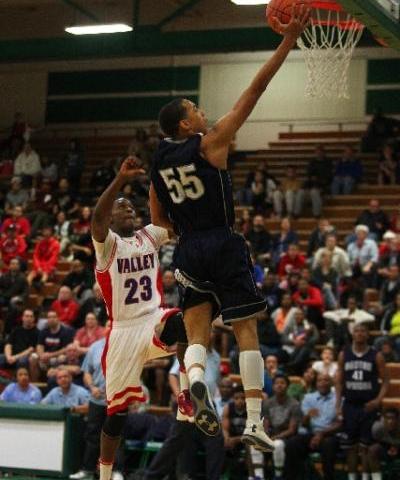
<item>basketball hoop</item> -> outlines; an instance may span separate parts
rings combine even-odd
[[[329,98],[349,98],[348,85],[348,75],[350,63],[354,50],[362,35],[364,26],[351,16],[334,0],[316,1],[311,0],[312,16],[310,24],[298,40],[297,44],[304,54],[308,75],[308,81],[305,94],[310,97]]]

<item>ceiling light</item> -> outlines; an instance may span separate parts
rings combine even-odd
[[[74,35],[88,35],[101,34],[116,33],[127,32],[132,31],[132,27],[128,25],[124,24],[120,24],[116,23],[117,24],[97,24],[84,26],[80,26],[66,27],[65,30],[67,32]]]
[[[231,0],[234,4],[239,5],[263,5],[268,4],[270,0]]]

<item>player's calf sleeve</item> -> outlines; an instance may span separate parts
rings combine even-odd
[[[108,416],[105,421],[103,426],[103,430],[104,434],[111,438],[120,437],[126,422],[127,416],[127,411],[119,412],[115,414]]]
[[[100,480],[110,480],[115,456],[115,454],[120,444],[121,436],[127,417],[127,410],[107,417],[101,434],[100,457]]]
[[[204,381],[204,374],[206,363],[207,352],[205,346],[198,344],[189,345],[186,351],[184,359],[186,370],[189,380],[190,384],[192,384],[196,381]]]
[[[263,388],[264,364],[260,351],[242,351],[239,356],[239,364],[242,383],[245,392],[251,390],[259,390],[260,394]],[[262,397],[261,394],[259,398],[246,398],[247,420],[247,424],[259,423],[261,416]]]

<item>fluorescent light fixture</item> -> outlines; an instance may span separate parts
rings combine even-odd
[[[243,6],[244,5],[248,6],[255,5],[265,5],[269,3],[269,0],[231,0],[234,4]]]
[[[66,27],[65,30],[67,32],[74,35],[88,35],[103,34],[116,33],[127,32],[132,31],[132,27],[128,25],[124,24],[120,24],[116,23],[117,24],[97,24],[84,26],[80,26]]]

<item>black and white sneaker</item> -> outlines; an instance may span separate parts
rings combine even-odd
[[[251,425],[246,426],[241,439],[243,443],[247,445],[252,446],[258,450],[266,452],[274,450],[274,443],[272,439],[265,433],[263,423],[261,420],[259,423]]]
[[[201,381],[196,381],[191,385],[190,390],[191,399],[194,405],[194,409],[195,413],[194,418],[195,425],[205,434],[209,436],[216,436],[220,429],[219,419],[211,401],[210,400],[208,389],[205,383]]]

